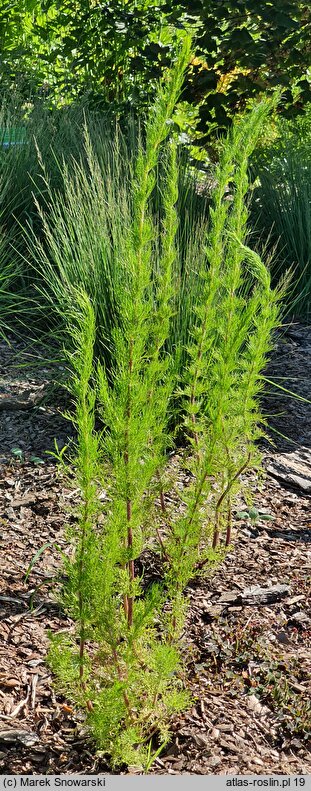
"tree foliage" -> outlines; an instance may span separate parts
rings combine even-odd
[[[145,0],[130,1],[116,0],[103,4],[86,0],[25,0],[25,2],[8,3],[0,14],[0,24],[7,33],[1,37],[0,54],[3,66],[3,76],[13,80],[27,91],[38,90],[62,103],[87,94],[89,98],[115,105],[123,110],[145,104],[155,90],[157,80],[171,61],[172,47],[176,40],[173,29],[169,35],[160,7]]]
[[[287,116],[293,116],[303,110],[304,105],[311,97],[309,74],[310,58],[310,8],[301,0],[261,0],[188,0],[160,0],[156,3],[145,0],[111,0],[103,4],[95,0],[19,0],[11,2],[6,1],[0,11],[0,39],[1,81],[22,83],[23,91],[38,91],[61,104],[84,95],[120,111],[145,107],[153,97],[157,80],[168,63],[175,59],[178,27],[190,28],[195,33],[194,54],[185,81],[184,99],[199,109],[199,132],[209,136],[215,128],[227,129],[235,112],[243,110],[257,95],[279,86],[283,90],[281,112]]]
[[[196,45],[196,57],[193,61],[185,96],[190,101],[200,105],[200,127],[203,132],[215,122],[218,127],[228,127],[235,111],[242,110],[257,95],[279,86],[283,89],[281,111],[287,116],[292,116],[302,111],[304,103],[311,99],[310,82],[307,77],[310,60],[310,8],[299,0],[277,0],[273,3],[267,0],[218,0],[195,0],[190,6],[200,25]],[[181,9],[190,10],[189,0],[174,0],[176,19]]]

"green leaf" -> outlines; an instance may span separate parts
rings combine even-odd
[[[16,447],[11,449],[11,453],[17,458],[20,460],[22,460],[24,455],[23,451],[20,448]]]
[[[230,46],[235,46],[242,50],[243,50],[251,45],[254,45],[254,41],[251,35],[247,29],[245,27],[241,28],[238,28],[233,31],[230,38],[229,43]]]
[[[253,519],[257,519],[259,515],[259,512],[257,508],[253,507],[251,508],[250,508],[248,513],[250,518]]]
[[[51,547],[54,546],[54,542],[46,542],[35,554],[30,563],[26,572],[24,581],[27,582],[27,581],[32,570],[34,566],[37,561],[41,556],[46,549]]]
[[[282,12],[278,12],[275,16],[273,21],[281,28],[288,29],[288,28],[293,30],[299,27],[298,23],[286,14]]]

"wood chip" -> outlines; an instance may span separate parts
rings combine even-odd
[[[30,747],[39,742],[39,737],[35,732],[23,730],[15,729],[0,730],[0,742],[16,743],[20,743],[27,747]]]

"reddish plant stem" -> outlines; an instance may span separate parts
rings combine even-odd
[[[230,545],[231,539],[232,516],[230,502],[228,507],[227,522],[227,526],[225,544],[226,547]]]
[[[218,546],[220,533],[220,514],[219,510],[216,510],[215,524],[213,536],[212,548],[214,549]]]
[[[133,542],[133,536],[132,529],[130,525],[131,515],[131,502],[129,499],[127,502],[127,519],[129,524],[128,531],[128,548],[129,552],[132,552]],[[128,626],[131,627],[133,622],[133,597],[131,594],[128,598]],[[135,578],[134,559],[130,559],[128,565],[129,577],[131,586],[133,583]]]
[[[128,595],[124,593],[123,598],[123,607],[126,620],[128,621],[128,613],[129,609],[128,600]],[[128,464],[128,454],[127,450],[125,450],[124,455],[124,462],[127,467]],[[127,568],[127,564],[126,564],[122,567],[125,569]],[[127,513],[128,511],[128,502],[130,501],[127,501]],[[126,433],[126,442],[127,440],[127,431]],[[127,539],[128,541],[128,536]]]
[[[227,495],[228,495],[233,484],[248,466],[251,457],[251,453],[249,451],[246,462],[242,465],[229,482],[224,490],[221,495],[216,504],[216,508],[215,527],[213,539],[213,549],[218,545],[219,537],[219,525],[220,509],[223,501]]]
[[[170,558],[166,551],[164,543],[159,530],[157,527],[156,531],[159,543],[160,544],[163,556],[168,563],[170,560]]]
[[[169,641],[172,642],[173,642],[176,630],[176,617],[177,616],[173,615],[172,620],[172,633],[169,638]]]
[[[191,413],[191,421],[193,425],[194,429],[194,438],[197,451],[196,449],[196,451],[197,459],[199,459],[198,445],[199,445],[198,434],[195,428],[196,423],[195,414],[193,413]],[[191,396],[191,400],[190,402],[192,407],[194,404],[194,397]]]

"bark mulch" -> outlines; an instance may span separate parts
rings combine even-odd
[[[311,474],[311,408],[303,401],[292,400],[283,392],[272,388],[265,402],[266,412],[275,413],[269,424],[288,439],[272,431],[275,447],[264,442],[267,476],[263,483],[252,475],[253,502],[259,513],[258,519],[235,518],[234,545],[222,565],[203,580],[197,581],[187,589],[190,604],[187,628],[188,682],[193,698],[192,709],[171,721],[171,740],[149,771],[159,774],[191,773],[196,774],[311,774],[311,607],[311,523],[309,478]],[[71,427],[60,415],[58,390],[50,390],[54,372],[43,364],[35,369],[25,354],[26,368],[16,367],[15,352],[23,350],[0,343],[0,547],[0,773],[7,774],[109,773],[109,767],[97,754],[85,730],[82,713],[73,709],[70,701],[54,693],[52,676],[45,663],[49,630],[69,629],[70,623],[56,602],[55,583],[59,563],[57,549],[50,547],[41,555],[26,582],[25,577],[30,561],[43,544],[53,542],[65,549],[64,526],[70,519],[79,492],[68,489],[47,451],[53,451],[55,436],[60,448],[67,442]],[[311,329],[296,325],[280,336],[269,371],[269,377],[284,376],[280,383],[309,399],[311,367]],[[274,515],[274,520],[263,521],[262,514]],[[241,500],[241,511],[248,508]]]

